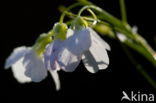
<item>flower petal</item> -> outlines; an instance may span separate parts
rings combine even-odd
[[[106,49],[105,44],[102,39],[100,39],[95,32],[92,32],[92,38],[91,36],[92,42],[92,44],[90,48],[89,47],[89,51],[85,52],[83,56],[83,62],[88,71],[91,71],[89,72],[94,73],[101,69],[106,69],[108,67],[109,61],[109,60]]]
[[[96,73],[99,69],[96,61],[92,54],[91,55],[90,51],[87,51],[83,54],[82,59],[82,60],[87,70],[92,73]]]
[[[91,33],[92,37],[92,38],[96,38],[96,41],[99,41],[99,45],[103,46],[108,50],[110,51],[111,49],[108,43],[103,40],[93,29],[89,28],[89,29],[92,34]]]
[[[56,88],[56,90],[60,90],[61,84],[60,86],[60,81],[59,76],[56,70],[52,71],[54,70],[49,70],[50,73],[54,81]]]
[[[81,55],[79,56],[77,56],[72,53],[66,48],[62,48],[62,49],[59,54],[58,57],[58,63],[61,68],[62,69],[67,72],[71,72],[74,71],[79,64],[81,59]]]
[[[8,57],[5,64],[5,68],[7,69],[12,65],[18,61],[18,60],[22,58],[29,49],[24,46],[22,46],[14,49],[12,54]]]
[[[53,42],[53,46],[51,48],[50,63],[50,65],[52,70],[56,70],[58,65],[57,66],[57,61],[58,55],[63,44],[63,41],[57,40],[56,40]]]
[[[77,55],[77,56],[82,55],[83,52],[87,50],[88,50],[91,45],[91,40],[90,33],[89,29],[84,28],[84,29],[81,30],[74,33],[74,35],[69,37],[69,38],[64,41],[63,46],[64,47],[68,49],[72,54]]]
[[[47,75],[47,70],[46,70],[44,65],[43,62],[42,58],[38,57],[36,53],[32,49],[29,51],[30,52],[26,54],[24,58],[23,63],[26,69],[26,73],[25,71],[26,76],[30,77],[32,80],[32,81],[37,82],[39,82],[44,79]]]
[[[72,29],[68,29],[67,32],[67,38],[70,38],[68,37],[73,36],[74,32]]]
[[[67,72],[71,72],[74,71],[79,64],[83,53],[84,52],[89,49],[89,48],[91,44],[90,33],[88,29],[85,28],[81,30],[74,33],[74,35],[69,37],[69,38],[65,40],[62,47],[60,51],[57,60],[58,58],[58,64],[60,65],[61,69],[62,69]]]
[[[48,45],[44,54],[44,60],[45,68],[49,70],[52,69],[51,66],[50,62],[50,58],[53,46],[53,43],[52,43]]]
[[[24,74],[26,69],[23,65],[23,59],[25,58],[22,58],[24,57],[20,58],[17,62],[12,65],[12,71],[14,76],[18,82],[22,83],[31,82],[31,78],[28,77]]]

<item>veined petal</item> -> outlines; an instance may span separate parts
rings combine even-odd
[[[52,69],[51,66],[50,62],[50,58],[53,46],[53,43],[52,43],[48,45],[44,54],[44,60],[45,68],[49,70]]]
[[[71,72],[74,71],[79,64],[81,59],[81,55],[79,56],[77,56],[72,53],[66,48],[62,48],[62,49],[59,54],[58,57],[58,63],[61,68],[62,69],[67,72]]]
[[[47,70],[46,70],[44,65],[43,62],[42,58],[38,57],[36,53],[32,49],[29,51],[30,52],[26,54],[24,58],[23,63],[26,69],[26,73],[25,71],[26,76],[30,77],[32,80],[32,81],[37,82],[39,82],[44,79],[47,75]]]
[[[53,46],[51,48],[50,63],[50,65],[52,70],[56,70],[58,65],[57,66],[57,61],[58,55],[60,51],[61,47],[62,49],[63,41],[57,40],[56,39],[53,43]]]
[[[25,58],[21,57],[23,58],[20,58],[17,62],[12,65],[12,71],[14,76],[18,82],[22,83],[31,82],[31,78],[27,77],[24,73],[25,73],[26,69],[23,65],[23,59]]]
[[[12,54],[8,57],[5,64],[5,68],[7,69],[8,68],[15,63],[24,56],[29,49],[24,46],[22,46],[14,49]]]
[[[56,90],[60,90],[61,87],[60,82],[59,76],[57,72],[57,70],[49,70],[50,73],[54,81],[56,88]]]
[[[109,61],[108,55],[106,49],[105,44],[102,39],[99,39],[100,37],[99,38],[95,32],[92,32],[92,38],[91,36],[92,41],[91,48],[90,46],[89,51],[85,52],[83,55],[83,62],[85,66],[89,72],[94,73],[98,71],[98,70],[105,69],[108,67]]]
[[[56,60],[57,58],[57,54],[58,56],[59,50],[61,45],[55,45],[57,44],[54,40],[54,42],[48,45],[44,54],[44,60],[45,68],[49,70],[52,70],[50,69],[55,70],[60,70],[60,68]]]

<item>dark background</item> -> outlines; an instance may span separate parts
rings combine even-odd
[[[74,0],[31,0],[33,1],[23,0],[19,1],[15,0],[2,0],[0,4],[1,6],[1,17],[2,17],[0,25],[1,25],[0,40],[1,47],[0,56],[0,103],[13,102],[19,103],[26,102],[45,102],[43,103],[52,102],[60,102],[64,103],[69,102],[83,102],[85,98],[85,100],[90,101],[94,101],[98,103],[99,101],[106,102],[120,102],[122,95],[123,90],[128,92],[133,91],[137,92],[140,91],[143,93],[155,93],[155,91],[149,84],[135,68],[129,60],[118,43],[114,40],[104,37],[110,45],[112,49],[111,52],[108,52],[110,59],[110,64],[108,68],[95,74],[89,73],[84,67],[82,62],[78,67],[73,73],[59,72],[61,81],[61,90],[57,92],[52,79],[49,75],[46,79],[39,83],[19,84],[13,77],[11,70],[4,70],[4,65],[5,59],[9,56],[13,49],[13,48],[24,45],[30,46],[33,45],[38,35],[44,32],[48,32],[52,28],[53,24],[59,20],[60,13],[58,10],[58,5],[63,5],[67,6],[75,2]],[[128,15],[128,20],[131,25],[135,25],[139,27],[139,32],[142,36],[146,38],[151,46],[156,49],[154,42],[154,38],[156,38],[156,31],[155,27],[156,22],[155,18],[156,18],[155,14],[156,6],[155,0],[126,0],[127,9]],[[118,0],[93,0],[91,1],[100,6],[120,19],[119,6]],[[132,51],[135,56],[137,61],[143,65],[151,74],[155,75],[156,71],[154,67],[152,67],[150,63],[136,53]]]

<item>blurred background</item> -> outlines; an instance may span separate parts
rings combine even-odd
[[[120,102],[122,95],[122,91],[127,91],[129,94],[131,90],[132,91],[146,93],[155,93],[156,91],[143,77],[136,69],[129,60],[120,46],[117,41],[111,39],[106,37],[102,37],[110,44],[112,51],[108,52],[110,60],[110,64],[108,68],[95,74],[91,74],[85,69],[83,64],[81,63],[74,72],[68,73],[61,71],[59,72],[60,76],[61,84],[61,90],[57,92],[55,89],[54,82],[49,74],[46,79],[39,83],[19,84],[13,77],[11,70],[4,70],[4,64],[5,60],[10,54],[14,48],[20,46],[24,45],[29,46],[33,45],[36,39],[41,33],[48,32],[52,27],[54,23],[58,21],[61,14],[58,9],[59,5],[69,6],[77,1],[74,0],[32,0],[34,1],[23,0],[19,1],[15,0],[1,0],[5,2],[1,3],[0,4],[2,8],[1,17],[2,17],[0,25],[1,25],[0,44],[1,44],[0,59],[0,103],[3,99],[6,102],[38,102],[38,101],[46,103],[49,102],[58,102],[62,101],[63,103],[70,102],[83,102],[84,100],[91,101],[95,101],[98,103],[98,101],[106,102]],[[125,0],[126,2],[128,20],[131,26],[135,25],[138,27],[138,31],[148,42],[156,51],[156,45],[154,41],[156,41],[156,19],[155,12],[156,8],[154,0]],[[120,18],[119,0],[91,0],[92,2],[111,13],[116,17]],[[130,49],[133,54],[138,62],[142,64],[145,69],[154,77],[156,70],[152,65],[137,53]]]

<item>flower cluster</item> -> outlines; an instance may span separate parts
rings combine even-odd
[[[60,88],[60,82],[58,74],[58,71],[62,70],[66,72],[72,72],[76,69],[80,62],[82,60],[87,70],[92,73],[96,73],[98,70],[102,70],[107,68],[109,64],[109,59],[106,50],[110,50],[110,46],[90,27],[88,26],[86,21],[84,21],[81,17],[77,17],[71,27],[69,29],[65,23],[56,23],[51,31],[45,34],[40,35],[40,36],[37,40],[34,46],[30,47],[20,46],[22,47],[15,48],[12,54],[8,57],[6,61],[5,66],[6,69],[10,67],[12,67],[12,69],[14,76],[20,83],[31,82],[39,82],[46,78],[47,74],[49,71],[56,85],[56,89],[59,90]]]

